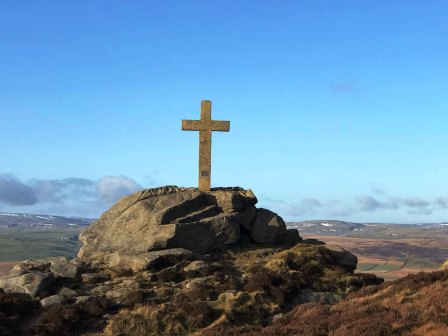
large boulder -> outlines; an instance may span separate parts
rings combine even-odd
[[[72,261],[65,257],[50,257],[52,258],[40,259],[32,259],[26,260],[20,263],[15,265],[10,273],[13,274],[20,275],[32,271],[47,272],[51,272],[57,278],[75,278],[78,271],[78,267],[74,261]]]
[[[122,267],[127,260],[132,264],[130,268],[134,270],[145,268],[148,260],[152,261],[152,256],[146,254],[151,251],[180,248],[199,252],[220,248],[238,241],[240,237],[240,228],[242,224],[249,226],[255,215],[255,206],[257,199],[251,190],[245,190],[241,188],[219,188],[213,189],[209,192],[201,192],[194,188],[181,188],[173,186],[167,186],[137,192],[121,199],[102,215],[100,219],[81,233],[80,239],[84,244],[77,257],[82,261],[108,265],[108,260]]]
[[[59,277],[70,278],[74,279],[77,275],[78,270],[78,266],[70,261],[69,259],[64,257],[59,257],[61,258],[55,258],[55,259],[51,261],[50,270],[54,275],[55,277]]]
[[[65,298],[61,295],[52,295],[40,300],[42,307],[47,308],[52,306],[61,305],[65,300]]]
[[[358,258],[355,255],[348,251],[337,245],[331,244],[329,244],[325,246],[329,250],[330,250],[335,259],[335,262],[340,265],[350,270],[355,270],[357,267],[358,262]]]
[[[271,211],[266,209],[261,208],[257,210],[256,215],[251,225],[250,231],[252,239],[257,243],[272,244],[278,243],[283,241],[286,231],[286,226],[284,220],[279,216],[275,213]]]
[[[238,242],[242,232],[255,243],[274,244],[285,242],[293,244],[299,241],[300,237],[297,231],[288,231],[282,218],[269,210],[256,208],[257,199],[251,190],[246,190],[238,187],[228,188],[215,188],[208,192],[202,192],[195,188],[182,188],[174,186],[167,186],[137,192],[121,199],[102,215],[100,219],[82,232],[79,238],[84,244],[77,256],[79,260],[100,267],[104,266],[120,272],[129,270],[136,271],[147,269],[161,256],[160,251],[167,251],[163,257],[184,258],[188,257],[190,252],[205,252]]]
[[[16,275],[6,276],[0,279],[0,288],[4,290],[4,292],[9,293],[23,293],[28,294],[32,297],[41,297],[45,295],[49,287],[54,280],[54,276],[50,273],[47,273],[38,271],[28,271],[30,272],[20,275]]]

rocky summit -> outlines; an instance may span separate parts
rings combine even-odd
[[[181,188],[174,186],[168,186],[140,191],[123,198],[101,216],[99,220],[82,232],[79,238],[84,244],[77,257],[82,261],[117,269],[137,271],[146,269],[161,253],[177,256],[195,252],[215,250],[247,239],[260,244],[298,243],[300,238],[297,230],[287,230],[282,218],[269,210],[256,208],[257,199],[251,190],[239,188],[216,188],[208,192],[202,192],[195,188]]]
[[[296,230],[287,230],[284,221],[276,214],[266,209],[256,209],[257,200],[252,191],[239,188],[217,188],[205,193],[192,188],[181,188],[168,186],[139,192],[121,199],[80,235],[80,239],[84,244],[76,258],[57,257],[25,261],[15,266],[7,275],[0,279],[0,335],[204,335],[237,335],[273,324],[298,305],[311,302],[337,303],[349,294],[367,285],[379,284],[383,280],[368,274],[356,274],[357,257],[340,247],[327,245],[315,240],[302,240]]]

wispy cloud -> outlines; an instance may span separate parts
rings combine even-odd
[[[382,210],[399,210],[411,215],[429,215],[438,210],[448,209],[448,197],[440,197],[433,199],[425,199],[417,197],[407,197],[403,198],[397,197],[390,197],[385,199],[381,199],[368,195],[364,195],[355,198],[351,201],[331,200],[319,200],[315,198],[304,198],[295,203],[290,204],[276,200],[277,205],[280,205],[286,216],[310,216],[345,217],[360,213],[381,211]],[[265,199],[266,202],[270,203],[270,199]]]
[[[294,216],[308,215],[312,215],[316,214],[319,209],[323,207],[319,200],[312,198],[304,198],[297,204],[295,204],[291,206],[289,206],[289,213]]]
[[[423,209],[428,207],[431,203],[432,202],[419,198],[408,198],[400,200],[399,200],[403,205],[404,206],[412,208]]]
[[[60,179],[54,179],[48,180],[34,179],[29,182],[29,186],[37,197],[38,202],[42,202],[61,203],[68,199],[72,198],[75,195],[81,198],[91,195],[93,195],[96,182],[88,179],[77,178],[71,177],[72,178]]]
[[[38,199],[33,188],[17,179],[13,175],[3,174],[0,177],[0,202],[13,206],[32,205],[37,203]]]
[[[386,194],[386,191],[382,188],[373,184],[371,186],[371,193],[377,195],[382,195]]]
[[[334,82],[330,85],[330,89],[335,93],[340,94],[348,94],[357,91],[358,87],[358,85],[356,81],[352,80],[351,81],[339,82]]]
[[[368,196],[361,196],[356,198],[357,203],[359,207],[357,208],[361,211],[363,211],[372,212],[381,209],[398,209],[399,207],[399,201],[395,200],[381,201],[371,196],[366,195]]]
[[[51,179],[47,180],[39,179],[32,179],[28,181],[21,181],[14,176],[9,174],[2,174],[0,177],[0,204],[9,211],[13,210],[20,211],[21,210],[65,215],[88,216],[98,216],[101,212],[105,210],[121,197],[143,188],[134,180],[124,176],[105,176],[97,180],[93,180],[73,177],[62,179]]]
[[[96,184],[96,188],[97,194],[101,199],[107,202],[114,202],[121,197],[128,194],[143,188],[137,183],[132,179],[122,176],[105,176],[98,180]]]
[[[439,197],[435,199],[435,203],[438,208],[443,209],[448,209],[448,197]]]

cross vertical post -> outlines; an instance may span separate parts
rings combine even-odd
[[[211,183],[211,147],[212,131],[230,131],[230,121],[217,121],[211,119],[211,101],[207,100],[203,100],[201,103],[201,116],[200,120],[182,120],[182,130],[195,131],[199,131],[199,158],[198,187],[200,191],[210,191]]]
[[[209,191],[211,186],[211,141],[212,139],[211,134],[211,130],[200,130],[199,135],[200,139],[199,144],[199,180],[198,182],[199,190]],[[211,101],[205,100],[201,102],[201,120],[207,121],[211,121]]]

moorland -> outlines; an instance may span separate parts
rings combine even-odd
[[[318,220],[293,223],[288,223],[290,227],[296,227],[303,238],[312,238],[338,245],[350,251],[358,257],[358,272],[369,272],[383,278],[387,281],[397,279],[409,274],[413,274],[423,271],[430,271],[437,270],[448,257],[448,225],[444,223],[416,224],[391,224],[373,223],[363,224],[329,220],[323,221]]]
[[[448,257],[448,227],[447,223],[427,224],[393,224],[371,223],[362,224],[331,220],[315,220],[300,222],[287,222],[288,227],[297,228],[304,239],[316,239],[329,243],[339,245],[357,256],[359,261],[357,272],[369,272],[383,278],[387,281],[397,279],[406,275],[420,272],[437,270]],[[82,245],[77,238],[82,229],[94,220],[76,218],[21,214],[13,217],[9,214],[0,214],[0,275],[4,273],[17,263],[27,259],[35,259],[56,256],[74,257]]]

